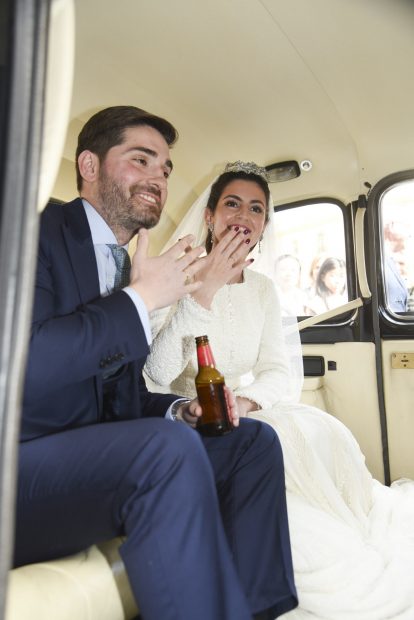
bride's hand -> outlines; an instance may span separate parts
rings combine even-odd
[[[198,260],[203,261],[203,266],[198,271],[197,278],[203,282],[199,289],[193,293],[194,299],[202,306],[209,308],[216,292],[224,285],[238,278],[245,267],[249,266],[253,260],[246,259],[250,249],[249,243],[246,243],[249,239],[239,231],[232,229],[226,232],[219,242],[215,244],[210,253],[204,258]]]
[[[236,400],[240,417],[247,417],[247,414],[252,411],[256,411],[260,409],[260,406],[256,403],[255,402],[243,397],[236,397]]]

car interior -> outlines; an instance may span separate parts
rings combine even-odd
[[[269,170],[275,215],[278,263],[273,276],[281,291],[296,290],[301,300],[312,283],[312,270],[329,256],[340,260],[343,280],[340,300],[330,307],[315,309],[309,301],[285,309],[287,315],[298,318],[305,375],[301,399],[339,418],[357,438],[372,476],[387,485],[400,477],[414,478],[412,402],[414,395],[414,86],[411,78],[414,53],[414,5],[407,0],[213,0],[207,3],[196,0],[120,0],[53,0],[45,2],[7,0],[2,10],[0,93],[1,190],[0,279],[6,293],[0,303],[1,352],[0,369],[0,442],[1,471],[0,547],[0,615],[6,620],[129,620],[138,613],[118,551],[119,540],[109,541],[71,557],[10,570],[20,403],[28,341],[39,214],[50,198],[66,202],[76,197],[75,154],[77,137],[85,121],[96,111],[112,105],[134,105],[169,119],[181,135],[172,152],[174,170],[169,182],[169,195],[160,223],[151,232],[150,254],[158,255],[195,200],[229,161],[253,161]],[[386,281],[386,249],[399,238],[394,255],[408,289],[405,308],[396,307]]]

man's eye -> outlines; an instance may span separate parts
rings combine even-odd
[[[135,161],[140,164],[146,166],[147,164],[147,163],[146,159],[138,157],[134,159],[136,160]]]
[[[168,179],[171,173],[171,170],[167,169],[169,170],[165,170],[164,172],[164,176],[167,180]]]

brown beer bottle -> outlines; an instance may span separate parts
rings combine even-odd
[[[198,373],[195,379],[195,384],[199,402],[202,408],[203,412],[197,423],[197,430],[202,434],[208,436],[218,436],[231,432],[233,429],[228,412],[224,389],[225,382],[222,374],[216,369],[214,360],[208,338],[205,334],[204,336],[195,337],[197,347]]]

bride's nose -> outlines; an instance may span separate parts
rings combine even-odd
[[[249,220],[250,213],[249,208],[247,205],[242,205],[239,210],[239,211],[238,215],[241,220],[245,221]]]

